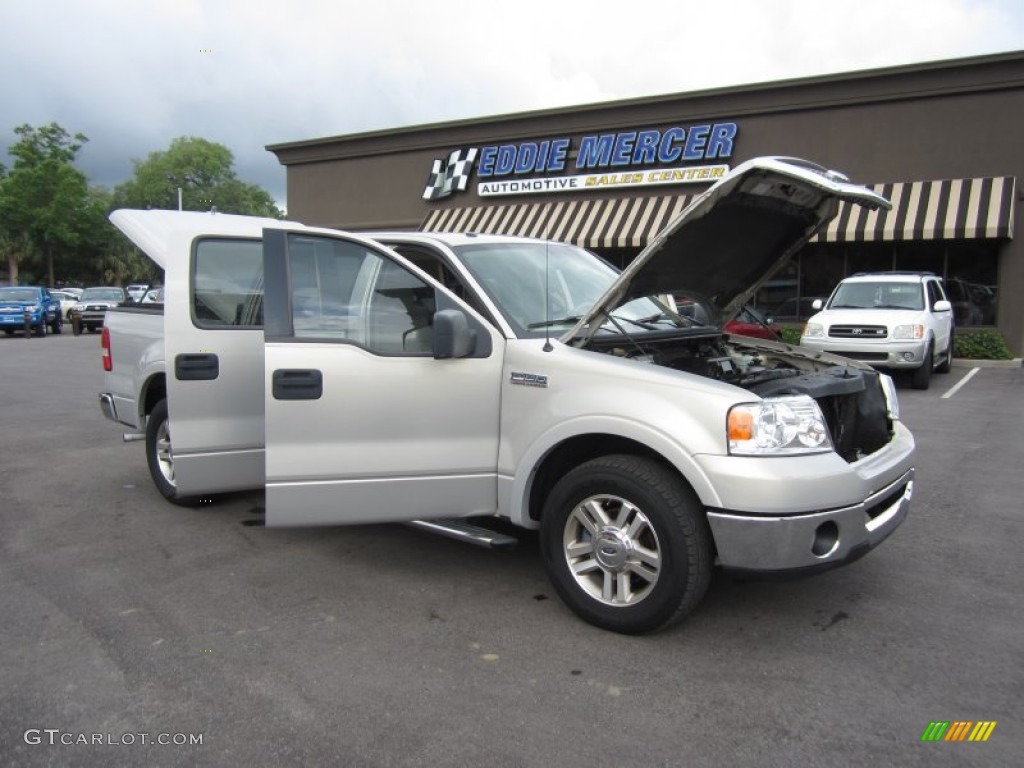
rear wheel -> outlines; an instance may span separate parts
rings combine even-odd
[[[912,379],[912,385],[914,389],[925,390],[929,388],[930,381],[933,365],[933,347],[929,346],[921,366],[913,372]]]
[[[146,445],[147,461],[152,480],[161,494],[170,502],[183,506],[193,506],[197,501],[192,497],[179,496],[176,482],[173,452],[168,414],[167,401],[165,399],[158,402],[152,411],[147,422],[146,433]]]
[[[692,611],[706,592],[711,574],[711,536],[704,513],[691,489],[675,474],[651,459],[626,455],[614,455],[594,459],[572,470],[556,484],[545,504],[541,524],[542,557],[551,582],[565,603],[584,620],[602,628],[629,634],[648,632],[674,623]]]

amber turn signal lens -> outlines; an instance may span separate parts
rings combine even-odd
[[[749,412],[736,409],[732,409],[728,415],[728,439],[731,441],[743,441],[752,440],[754,431],[753,417]]]

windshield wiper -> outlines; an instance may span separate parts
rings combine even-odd
[[[553,325],[568,324],[576,324],[583,316],[569,316],[562,318],[535,322],[527,324],[527,329],[534,329],[555,326]]]
[[[662,316],[658,315],[653,318],[645,318],[635,319],[616,314],[609,314],[605,316],[610,320],[624,321],[638,326],[647,330],[658,330],[657,327],[651,324]]]
[[[675,321],[667,312],[660,312],[649,316],[637,319],[630,322],[635,322],[639,324],[643,324],[654,323],[665,320]]]
[[[663,315],[656,315],[653,320],[648,318],[634,319],[619,315],[606,314],[605,317],[608,321],[624,321],[638,326],[647,330],[658,330],[656,326],[649,324]],[[527,325],[527,329],[534,329],[548,327],[555,325],[566,324],[576,324],[583,316],[569,316],[563,318],[534,322]]]
[[[709,324],[702,323],[694,318],[681,314],[673,315],[665,311],[645,317],[630,322],[643,323],[654,323],[667,320],[675,324],[677,319],[683,321],[690,326],[714,327]]]

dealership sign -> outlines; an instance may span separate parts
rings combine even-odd
[[[729,169],[728,164],[707,162],[731,158],[738,128],[735,123],[726,122],[582,136],[578,143],[564,137],[532,142],[457,149],[446,158],[435,159],[422,198],[435,201],[467,188],[475,169],[477,194],[482,197],[505,195],[590,191],[610,188],[710,182],[720,179]]]

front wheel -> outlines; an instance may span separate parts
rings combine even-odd
[[[948,342],[947,349],[940,364],[936,370],[938,373],[943,374],[949,373],[952,367],[954,337],[951,332]]]
[[[54,322],[51,326],[52,334],[58,335],[62,333],[63,327],[63,318],[59,312],[55,316]]]
[[[933,348],[929,346],[921,366],[912,373],[912,388],[920,390],[928,390],[933,367]]]
[[[38,337],[43,337],[47,336],[48,328],[45,316],[41,318],[41,320],[38,326],[35,326],[34,331],[34,335]]]
[[[158,402],[150,414],[146,427],[146,450],[148,467],[153,481],[159,491],[168,501],[181,506],[192,506],[197,502],[193,498],[180,496],[177,489],[167,403],[165,399]]]
[[[711,536],[705,516],[694,493],[676,474],[651,459],[626,455],[613,455],[590,460],[571,471],[556,484],[544,506],[540,539],[544,564],[553,585],[565,603],[584,620],[604,629],[636,635],[664,627],[688,615],[701,600],[711,579]]]

